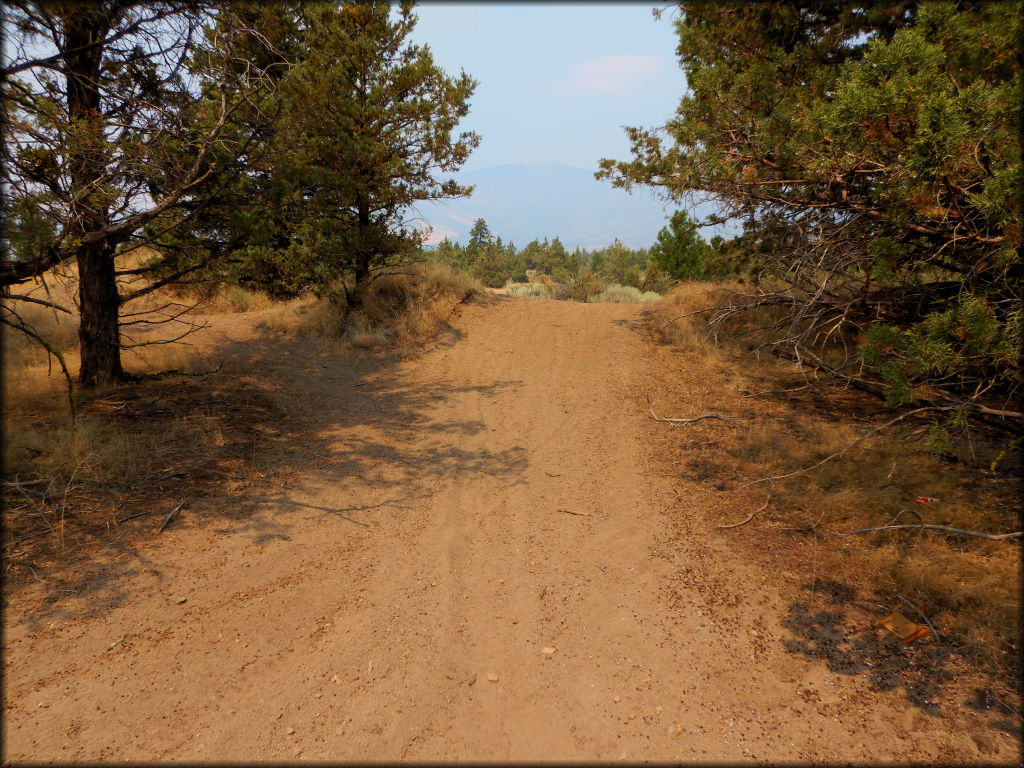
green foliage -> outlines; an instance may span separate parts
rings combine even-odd
[[[228,233],[231,246],[226,276],[241,284],[262,287],[283,296],[307,288],[330,296],[340,281],[349,302],[357,304],[374,271],[413,256],[422,236],[406,224],[408,209],[418,202],[466,195],[472,190],[445,176],[459,169],[480,139],[474,133],[455,133],[477,83],[466,74],[451,78],[435,64],[429,48],[409,42],[416,22],[412,3],[366,2],[340,4],[315,3],[277,6],[258,11],[252,20],[276,40],[284,39],[285,65],[275,70],[275,82],[252,114],[260,122],[269,152],[264,162],[250,166],[218,207],[205,207],[193,220],[193,235],[208,229]]]
[[[667,227],[661,229],[654,244],[650,250],[650,259],[658,268],[677,280],[697,280],[708,279],[713,276],[712,260],[715,254],[714,250],[701,236],[695,223],[685,210],[679,210],[673,214]]]
[[[616,237],[611,246],[591,253],[590,257],[592,268],[607,283],[631,286],[638,289],[642,284],[648,261],[647,251],[630,249]]]
[[[563,285],[558,297],[574,301],[585,302],[602,290],[602,284],[600,279],[590,266],[582,266],[579,270],[569,276]]]
[[[478,250],[472,266],[471,273],[481,281],[487,287],[503,287],[509,280],[518,282],[526,280],[525,265],[519,256],[505,247],[500,247],[494,243],[489,243]]]
[[[866,342],[859,352],[865,362],[878,373],[885,385],[886,400],[894,406],[929,399],[928,383],[938,381],[955,382],[964,387],[1000,384],[1003,377],[1012,375],[1017,365],[1024,333],[1020,309],[1001,319],[983,295],[962,294],[954,306],[928,314],[918,322],[904,329],[892,324],[879,323],[868,326]]]
[[[738,5],[684,1],[675,24],[679,37],[678,55],[689,87],[674,117],[660,130],[627,129],[634,157],[628,161],[603,160],[598,175],[625,189],[637,184],[656,186],[671,200],[708,195],[720,202],[722,217],[744,221],[744,234],[730,244],[718,241],[715,262],[758,280],[753,293],[792,311],[764,341],[786,355],[831,345],[825,366],[848,370],[860,342],[869,386],[880,382],[891,404],[969,402],[973,414],[986,408],[1012,412],[1022,384],[1019,367],[1022,266],[1019,252],[1024,226],[1020,191],[1024,186],[1020,154],[1022,80],[1019,53],[1023,17],[1021,2],[894,4],[875,0],[857,5],[765,2]],[[664,247],[654,246],[651,257],[664,266]]]

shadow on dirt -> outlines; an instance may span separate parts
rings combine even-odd
[[[936,704],[942,693],[942,687],[953,678],[947,667],[954,650],[931,636],[908,645],[874,623],[858,622],[850,618],[850,608],[862,607],[861,615],[877,613],[878,609],[865,606],[857,606],[857,594],[854,588],[834,579],[818,579],[801,587],[810,594],[808,600],[792,603],[783,624],[793,635],[783,642],[790,653],[823,661],[831,672],[841,675],[867,675],[873,689],[880,692],[903,689],[908,702],[929,715],[940,715]]]
[[[432,409],[452,398],[470,396],[482,404],[517,388],[521,382],[503,381],[481,386],[452,386],[450,381],[416,382],[403,373],[403,357],[371,351],[338,353],[309,336],[266,332],[251,340],[218,344],[209,351],[210,370],[223,360],[221,370],[202,377],[173,374],[145,379],[81,398],[81,421],[100,425],[130,446],[135,436],[147,450],[146,470],[129,479],[92,477],[60,488],[61,527],[40,528],[39,517],[59,502],[54,494],[39,497],[39,512],[5,509],[6,600],[30,587],[33,621],[51,620],[57,614],[78,615],[108,610],[126,600],[128,577],[141,572],[155,573],[147,554],[167,513],[180,500],[185,504],[168,529],[202,526],[213,533],[238,535],[240,547],[289,536],[296,524],[313,516],[332,517],[342,526],[374,526],[374,515],[392,512],[431,495],[439,484],[454,478],[484,475],[504,484],[518,483],[529,462],[516,445],[498,450],[468,450],[457,441],[487,429],[481,420],[438,421]],[[362,506],[332,508],[294,501],[290,480],[305,477],[307,496],[321,486],[356,491],[368,489],[381,500]],[[426,345],[425,350],[455,346],[464,334],[448,324]],[[70,608],[67,598],[88,604],[88,609]]]

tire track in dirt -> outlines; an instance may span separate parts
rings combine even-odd
[[[783,650],[782,604],[757,563],[739,562],[706,523],[708,498],[698,483],[670,476],[645,442],[656,426],[644,418],[644,391],[657,376],[676,375],[644,333],[641,307],[511,299],[492,296],[467,304],[434,348],[389,367],[373,369],[344,358],[299,367],[300,342],[273,342],[260,348],[266,375],[308,427],[288,460],[298,471],[275,492],[254,500],[253,514],[225,527],[200,523],[175,529],[134,555],[131,572],[104,607],[71,598],[41,616],[7,616],[4,757],[9,760],[398,760],[716,759],[821,760],[978,759],[970,744],[880,696],[865,705],[862,682],[829,675],[822,664],[794,658]],[[698,368],[691,376],[695,412],[708,385]],[[712,434],[706,424],[693,426],[694,440]],[[234,342],[257,343],[237,326]]]

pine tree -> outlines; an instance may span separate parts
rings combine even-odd
[[[701,237],[696,225],[685,210],[675,211],[670,219],[669,226],[662,228],[659,232],[655,243],[650,250],[650,259],[658,268],[677,280],[699,280],[712,276],[712,267],[711,262],[714,252],[710,245]]]
[[[12,258],[0,263],[0,284],[5,288],[60,264],[75,262],[78,268],[79,335],[81,356],[80,380],[88,387],[123,380],[121,313],[127,303],[181,276],[171,273],[140,289],[118,288],[126,273],[115,266],[115,254],[150,241],[145,228],[160,217],[173,226],[236,170],[248,146],[245,127],[235,125],[237,111],[258,86],[258,78],[224,68],[207,73],[207,82],[218,98],[197,96],[185,63],[207,46],[199,31],[215,16],[234,19],[231,8],[217,3],[188,0],[153,2],[95,0],[79,3],[12,3],[4,20],[16,34],[15,54],[4,68],[4,97],[6,214]],[[19,328],[17,310],[5,303],[0,321]],[[245,30],[235,26],[234,45],[247,35]]]

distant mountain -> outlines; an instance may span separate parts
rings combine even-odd
[[[605,182],[596,181],[591,170],[556,163],[503,165],[459,174],[460,183],[476,185],[472,197],[418,205],[418,215],[435,229],[428,242],[435,243],[446,237],[467,244],[469,231],[478,217],[486,220],[492,233],[522,249],[530,240],[559,237],[566,248],[604,248],[617,238],[630,247],[637,248],[650,246],[675,209],[673,205],[665,205],[647,190],[628,193]]]

